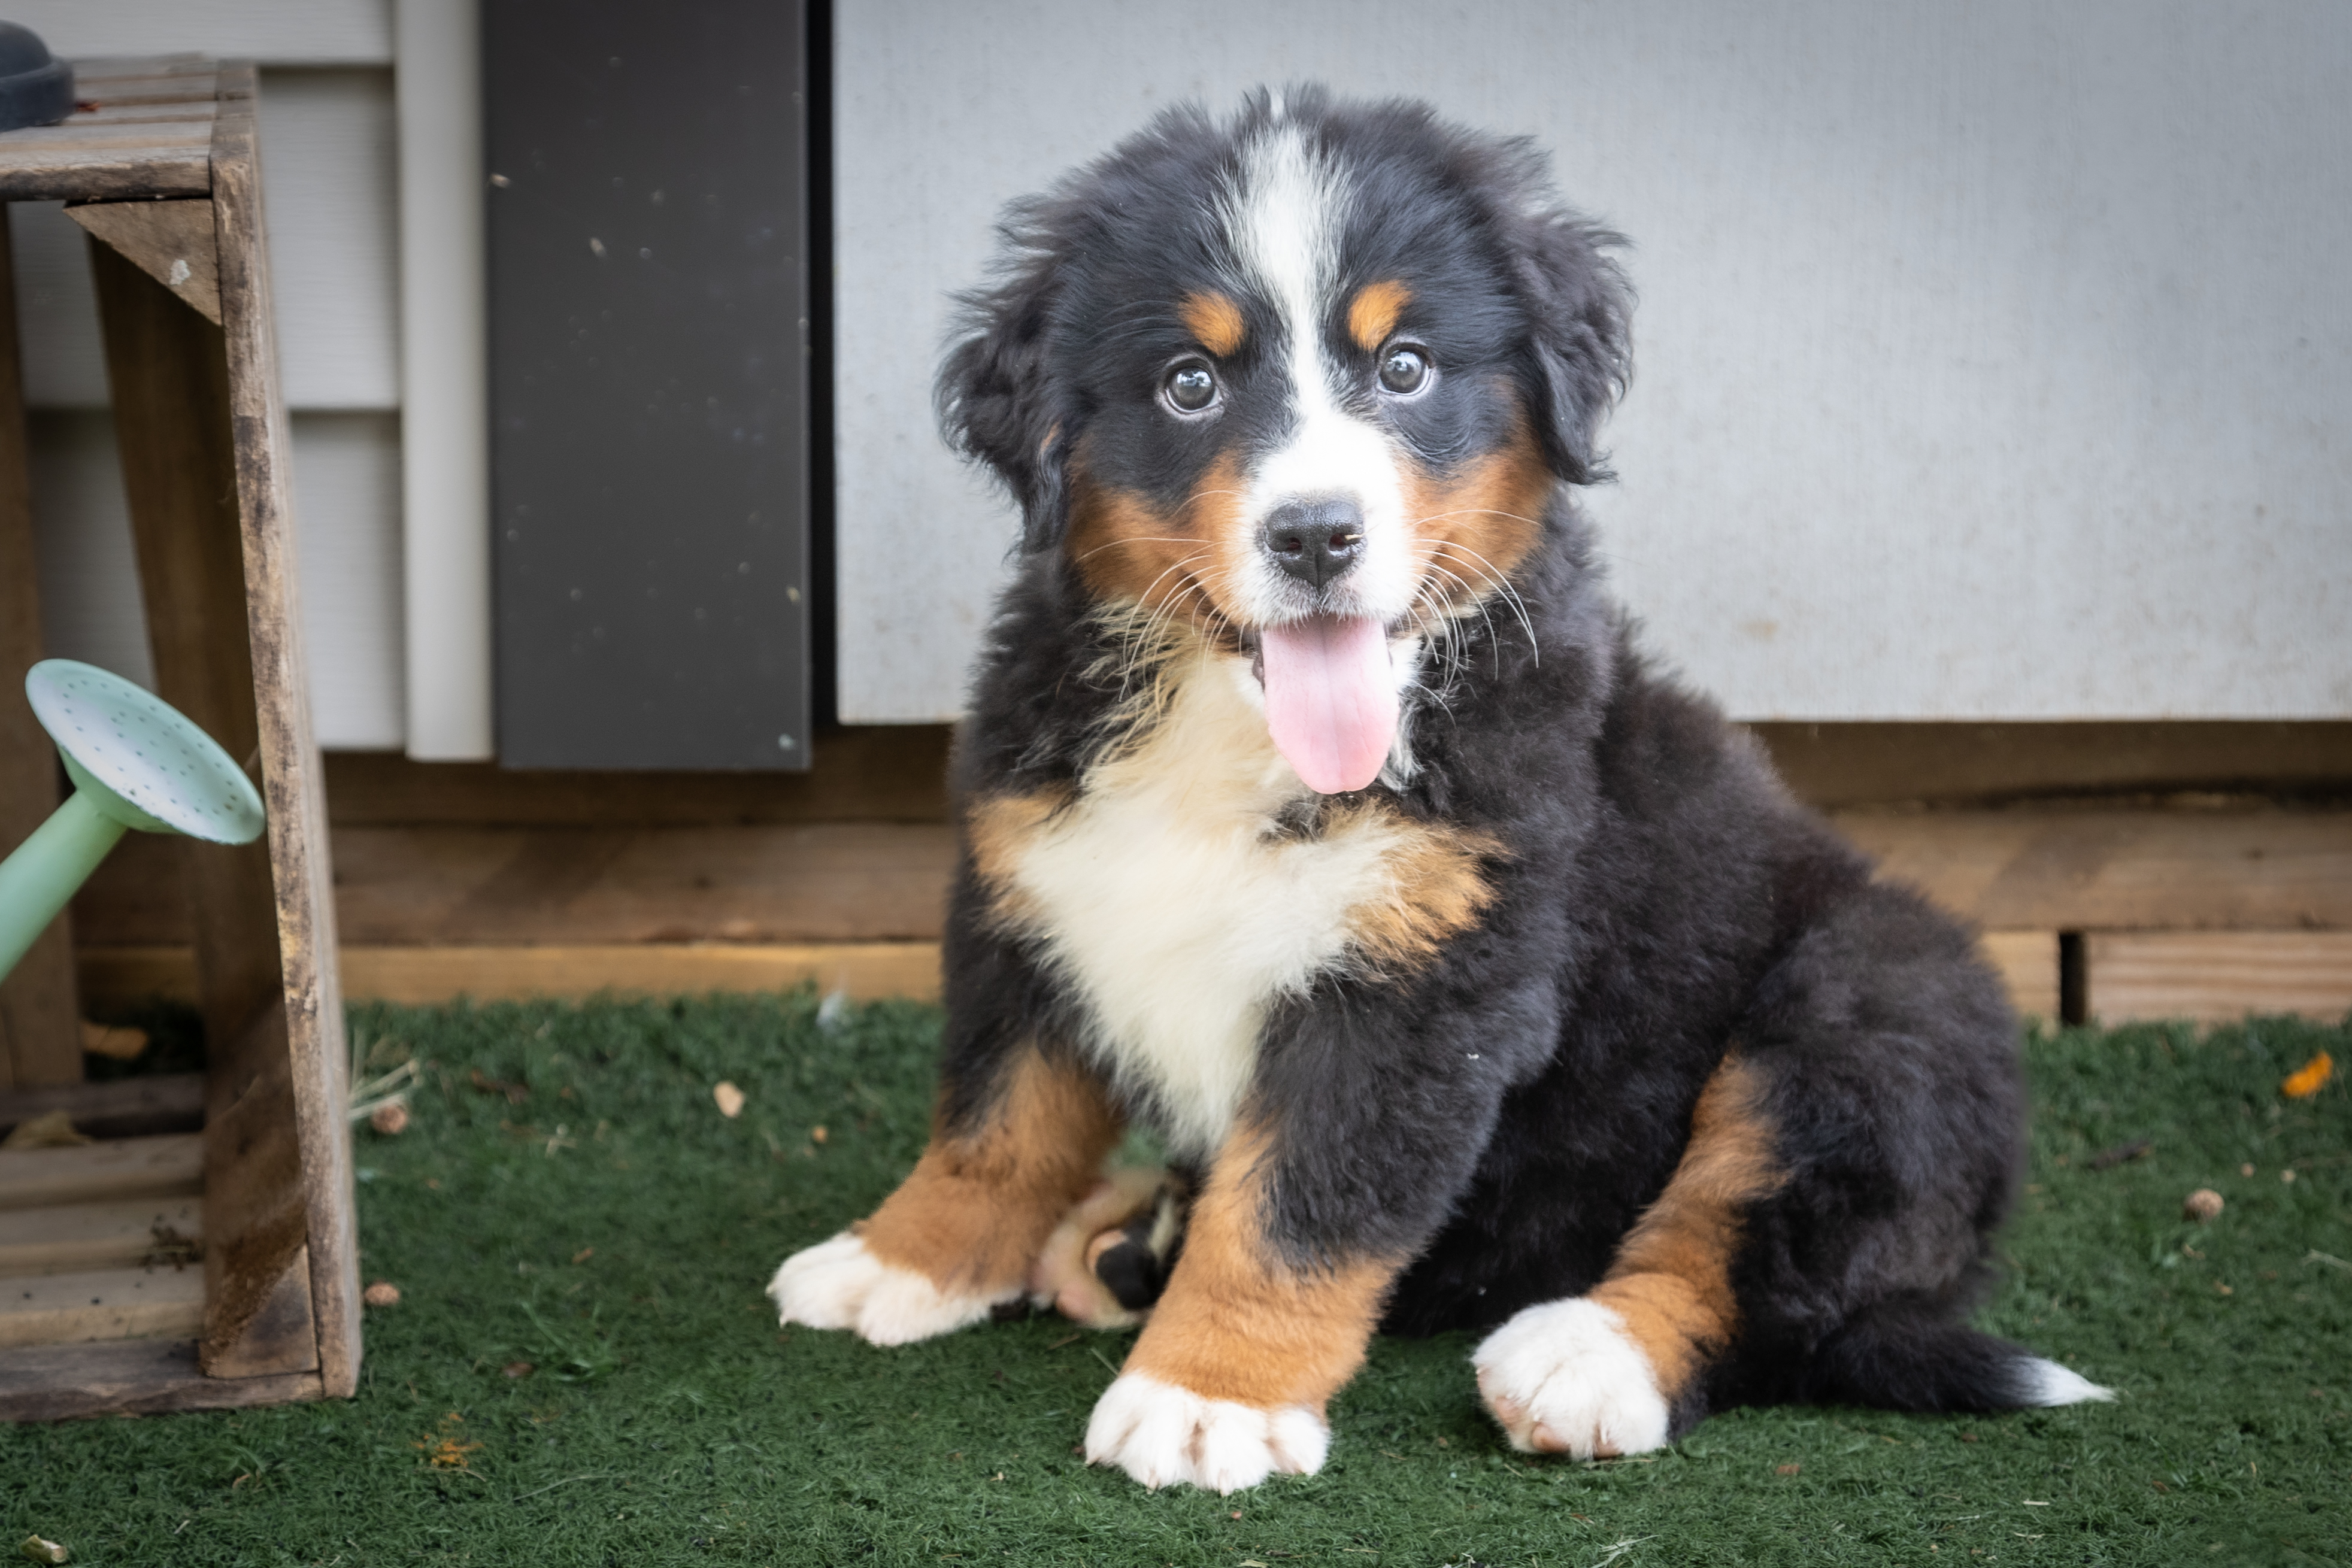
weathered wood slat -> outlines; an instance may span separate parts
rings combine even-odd
[[[149,79],[215,78],[219,65],[213,56],[196,53],[177,53],[165,55],[92,56],[75,60],[78,92],[94,83],[110,83],[126,79]]]
[[[210,162],[206,147],[192,143],[142,149],[130,148],[110,155],[93,154],[89,150],[27,148],[19,153],[6,150],[6,137],[26,134],[19,131],[0,138],[0,201],[100,199],[130,199],[151,194],[171,197],[205,196],[210,190]]]
[[[62,1109],[79,1130],[96,1138],[119,1138],[196,1130],[202,1124],[205,1075],[198,1073],[149,1075],[110,1082],[23,1089],[0,1093],[0,1137],[26,1119]]]
[[[207,200],[187,200],[79,204],[67,207],[68,217],[127,257],[216,325],[221,319],[213,204]]]
[[[80,110],[58,125],[24,128],[0,134],[0,201],[60,199],[117,199],[205,195],[211,188],[210,151],[218,83],[212,62],[192,58],[75,62],[78,99],[102,106],[97,111]]]
[[[204,1134],[182,1134],[105,1141],[76,1146],[34,1150],[0,1150],[0,1211],[77,1203],[189,1197],[203,1191]]]
[[[242,762],[257,750],[253,669],[247,645],[230,396],[222,331],[121,253],[93,237],[88,244],[104,332],[126,495],[160,695]],[[268,851],[263,843],[233,848],[172,839],[161,852],[178,859],[191,938],[199,950],[208,1037],[224,1042],[237,1040],[279,989]]]
[[[40,826],[60,801],[55,750],[25,698],[21,673],[47,654],[39,603],[12,246],[5,206],[0,206],[0,855],[11,851]],[[82,1076],[69,912],[56,918],[0,987],[0,1090],[14,1084],[68,1084]]]
[[[204,1312],[204,1273],[199,1268],[135,1267],[12,1278],[0,1281],[0,1348],[185,1334],[201,1325]]]
[[[2167,932],[2094,934],[2085,939],[2086,1010],[2106,1024],[2140,1019],[2188,1019],[2207,1022],[2231,1021],[2252,1014],[2297,1014],[2332,1023],[2352,1015],[2352,932]]]
[[[236,446],[236,492],[242,520],[243,603],[253,671],[261,784],[268,811],[268,856],[274,878],[273,977],[278,980],[284,1039],[268,1060],[287,1063],[306,1244],[250,1333],[268,1331],[279,1350],[232,1356],[208,1329],[203,1356],[206,1373],[219,1377],[317,1369],[331,1396],[354,1391],[361,1354],[360,1296],[341,998],[334,957],[338,944],[323,779],[312,733],[287,471],[290,443],[279,385],[251,64],[223,66],[213,148],[214,204],[217,218],[220,298]],[[217,1156],[207,1166],[209,1260],[225,1253],[225,1230],[210,1200],[222,1168]],[[232,1298],[215,1271],[212,1313]]]
[[[241,1379],[218,1379],[204,1376],[197,1364],[194,1340],[184,1338],[142,1339],[18,1348],[0,1359],[0,1419],[24,1421],[65,1419],[110,1414],[245,1407],[320,1398],[322,1391],[317,1374]]]
[[[66,1205],[23,1210],[0,1210],[0,1277],[32,1275],[194,1262],[203,1237],[201,1197],[186,1197]]]

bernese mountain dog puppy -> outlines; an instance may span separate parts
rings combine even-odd
[[[1254,97],[1229,123],[1181,108],[1007,216],[993,284],[968,296],[938,391],[948,434],[1010,486],[1026,519],[1022,552],[984,645],[952,768],[962,845],[944,948],[946,1030],[933,1140],[907,1181],[869,1218],[785,1261],[770,1287],[784,1319],[896,1344],[949,1332],[1033,1298],[1104,1322],[1158,1298],[1086,1433],[1086,1453],[1145,1482],[1232,1490],[1324,1462],[1328,1403],[1361,1364],[1370,1334],[1477,1328],[1476,1387],[1514,1448],[1587,1458],[1654,1449],[1728,1404],[1827,1399],[1916,1411],[2000,1409],[2108,1396],[2076,1374],[1968,1327],[2021,1157],[2018,1025],[1967,930],[1873,869],[1787,794],[1750,738],[1650,663],[1610,595],[1574,488],[1605,478],[1595,432],[1627,378],[1629,293],[1607,232],[1560,204],[1539,152],[1446,123],[1413,102],[1351,103],[1310,88]],[[1162,1138],[1189,1199],[1104,1164],[1131,1120]]]

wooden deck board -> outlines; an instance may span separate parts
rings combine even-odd
[[[0,1136],[25,1120],[54,1111],[66,1111],[78,1129],[93,1137],[120,1138],[194,1130],[202,1124],[205,1080],[200,1072],[145,1076],[104,1082],[88,1082],[0,1092]]]
[[[64,1205],[0,1212],[0,1278],[139,1267],[152,1261],[194,1261],[203,1237],[201,1197]]]
[[[346,942],[358,946],[550,945],[717,941],[766,943],[938,939],[956,850],[946,823],[864,821],[619,828],[344,825],[334,831],[338,922]],[[2352,929],[2352,811],[2050,810],[1838,813],[1832,820],[1881,863],[1881,875],[1917,885],[1945,907],[1990,930],[2220,929]],[[188,915],[162,868],[177,845],[126,841],[75,901],[76,930],[86,944],[113,947],[174,946],[190,941]]]
[[[1882,876],[1919,885],[1941,904],[1990,929],[2274,929],[2352,928],[2352,812],[2335,810],[2193,810],[2036,808],[1904,813],[1842,812],[1832,820],[1859,845],[1879,860]]]
[[[2086,1008],[2092,1018],[2105,1023],[2185,1018],[2205,1022],[2234,1021],[2251,1014],[2296,1014],[2333,1024],[2352,1014],[2352,932],[2142,932],[2094,934],[2085,939]]]
[[[859,1001],[897,996],[932,1000],[939,993],[939,944],[931,942],[822,944],[631,944],[608,946],[345,947],[342,954],[342,991],[348,1000],[428,1004],[468,997],[479,1001],[551,998],[578,999],[606,993],[623,997],[775,991],[811,982],[825,992],[840,989]],[[79,955],[80,984],[99,1005],[145,997],[186,1000],[194,990],[193,959],[186,947],[83,948]]]
[[[204,1322],[205,1271],[201,1267],[121,1268],[14,1278],[0,1281],[0,1348],[186,1334],[198,1331]]]
[[[178,1134],[104,1141],[73,1147],[30,1150],[0,1150],[0,1209],[21,1209],[63,1204],[191,1196],[203,1190],[204,1134]]]

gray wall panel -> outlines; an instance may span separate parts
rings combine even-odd
[[[802,20],[798,5],[697,3],[652,13],[622,0],[488,0],[482,34],[488,204],[491,473],[499,757],[511,767],[804,768],[810,753],[807,619],[807,314]]]

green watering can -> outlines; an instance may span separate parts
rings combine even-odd
[[[37,716],[58,746],[77,790],[0,865],[0,980],[7,975],[127,830],[172,832],[233,846],[252,841],[265,826],[262,800],[240,767],[194,723],[144,689],[102,669],[71,660],[53,659],[35,664],[26,678],[26,695]]]

